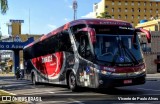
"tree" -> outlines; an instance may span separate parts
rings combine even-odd
[[[0,5],[1,3],[0,7],[1,5],[1,14],[5,14],[7,12],[8,8],[8,1],[6,0],[0,0]]]
[[[101,15],[96,17],[98,18],[111,18],[111,16],[107,13],[109,12],[102,12],[102,13],[99,14]]]

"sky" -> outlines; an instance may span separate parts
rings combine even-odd
[[[73,20],[73,13],[72,4],[73,0],[8,0],[8,5],[9,9],[5,15],[0,14],[0,24],[2,35],[8,35],[8,28],[6,24],[10,22],[8,21],[11,19],[20,20],[24,20],[24,23],[22,23],[22,34],[26,34],[29,33],[29,25],[30,27],[30,33],[33,34],[46,34],[59,27],[63,25],[68,22]],[[77,0],[78,5],[77,12],[77,19],[87,18],[91,17],[93,10],[93,4],[96,3],[100,2],[102,0]]]

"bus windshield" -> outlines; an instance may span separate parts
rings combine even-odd
[[[97,40],[95,44],[94,45],[94,51],[97,61],[99,61],[109,65],[110,64],[118,66],[126,66],[137,65],[143,61],[142,57],[142,53],[141,52],[139,40],[138,36],[134,37],[136,38],[134,44],[133,41],[133,32],[135,31],[130,28],[131,29],[122,28],[118,28],[114,30],[116,31],[112,31],[111,32],[112,28],[104,28],[106,29],[99,28],[104,32],[99,32],[96,35],[96,40]],[[97,33],[97,31],[95,32]]]

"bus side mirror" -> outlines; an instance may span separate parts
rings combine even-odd
[[[136,28],[138,29],[135,29],[134,34],[133,44],[134,44],[136,35],[137,35],[137,32],[145,33],[147,39],[148,45],[148,47],[151,51],[151,35],[150,31],[140,28]]]
[[[96,33],[94,29],[90,28],[89,27],[89,32],[88,30],[92,44],[94,44],[96,41]]]
[[[77,33],[81,31],[86,32],[88,32],[89,36],[89,40],[90,39],[92,44],[94,44],[96,41],[96,33],[94,29],[90,28],[86,27],[88,28],[83,28],[77,31]]]
[[[136,35],[137,35],[137,32],[140,32],[145,33],[148,43],[151,43],[151,35],[150,31],[140,28],[138,28],[136,29],[135,30],[134,35],[134,40]]]

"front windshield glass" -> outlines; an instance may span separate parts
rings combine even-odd
[[[126,35],[122,36],[122,35],[120,36],[116,35],[112,36],[114,35],[98,34],[97,33],[96,39],[97,37],[97,41],[95,45],[95,51],[96,57],[98,60],[115,63],[135,63],[140,60],[142,59],[141,53],[139,45],[138,41],[135,47],[133,43],[132,45],[132,36],[130,35]]]
[[[133,34],[134,30],[130,29],[125,30],[120,27],[120,28],[115,29],[115,31],[112,31],[112,28],[108,28],[102,29],[103,28],[98,29],[103,31],[100,32],[97,32],[98,30],[96,32],[96,40],[97,40],[95,44],[94,45],[94,49],[95,55],[97,60],[103,62],[103,63],[107,63],[119,65],[125,64],[130,65],[136,65],[142,62],[142,56],[140,47],[139,40],[138,36],[134,37],[137,38],[134,40],[136,40],[133,44]]]

